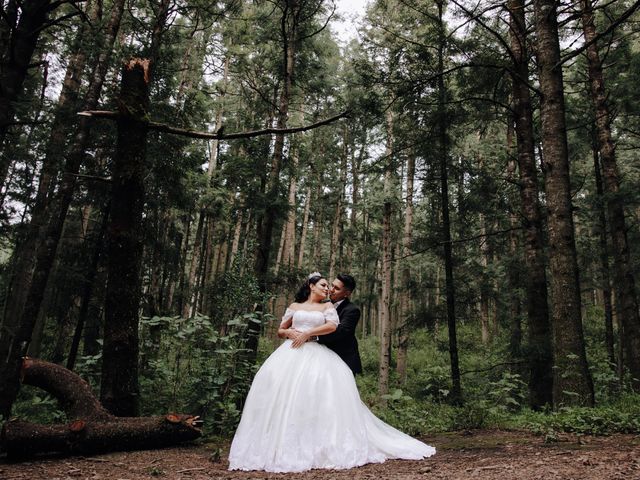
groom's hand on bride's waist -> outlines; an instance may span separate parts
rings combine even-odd
[[[292,340],[296,339],[301,333],[300,331],[293,328],[290,328],[284,331],[285,335],[286,338]]]
[[[292,340],[296,340],[303,332],[293,328],[290,328],[284,331],[285,335],[286,338]],[[317,342],[320,338],[316,335],[310,337],[305,341],[310,342]]]
[[[292,348],[298,348],[304,345],[310,339],[310,335],[308,333],[304,332],[298,332],[297,336],[296,337],[292,339],[292,345],[291,343]]]

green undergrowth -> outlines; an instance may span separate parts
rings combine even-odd
[[[413,333],[409,354],[407,382],[401,383],[394,370],[393,357],[390,379],[390,390],[381,403],[378,393],[378,361],[379,343],[373,336],[360,341],[360,347],[365,373],[357,379],[362,398],[379,417],[394,426],[412,435],[421,435],[450,431],[486,429],[501,429],[524,430],[552,439],[560,432],[597,435],[624,433],[640,434],[640,395],[631,393],[629,379],[621,388],[615,373],[607,362],[603,352],[592,346],[591,370],[595,385],[597,406],[593,408],[577,407],[560,408],[555,411],[532,411],[528,406],[528,390],[524,373],[503,361],[504,353],[499,346],[503,339],[497,338],[489,347],[482,347],[476,327],[462,325],[459,331],[459,345],[464,353],[461,357],[463,403],[455,406],[450,404],[450,376],[446,332],[432,333],[425,330]]]
[[[520,423],[531,431],[548,436],[556,432],[570,432],[579,434],[606,435],[617,433],[625,433],[640,434],[640,395],[626,394],[613,404],[591,408],[580,407],[559,409],[561,410],[549,413],[531,412],[524,413],[517,418]]]
[[[497,336],[487,346],[481,343],[477,326],[463,323],[459,326],[458,337],[463,396],[462,404],[451,405],[448,339],[444,327],[434,332],[422,328],[411,333],[406,382],[399,381],[393,355],[388,394],[380,397],[378,393],[378,367],[379,343],[375,337],[367,337],[359,341],[364,371],[356,380],[363,401],[384,421],[413,436],[455,431],[469,431],[483,429],[527,430],[552,441],[561,432],[600,435],[620,433],[640,434],[640,395],[631,393],[629,378],[621,382],[608,362],[603,348],[595,342],[587,345],[598,405],[594,408],[573,407],[539,412],[529,410],[526,373],[517,362],[504,362],[506,339]],[[140,324],[140,371],[141,415],[154,415],[174,411],[201,415],[205,423],[206,440],[231,438],[239,420],[245,396],[257,368],[281,342],[271,335],[260,338],[258,356],[254,361],[246,350],[244,341],[249,325],[273,326],[276,319],[256,314],[241,314],[215,321],[200,315],[188,320],[177,317],[143,318]],[[40,423],[60,423],[66,420],[54,399],[37,389],[24,387],[14,408],[14,416]],[[100,356],[79,358],[77,370],[99,393]],[[589,322],[587,317],[588,338],[598,338],[601,326]]]

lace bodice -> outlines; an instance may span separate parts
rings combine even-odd
[[[331,322],[337,325],[339,324],[339,320],[337,312],[334,307],[327,307],[324,311],[296,310],[289,308],[287,308],[281,322],[284,323],[292,317],[292,327],[300,331],[306,331],[321,325],[327,322]]]

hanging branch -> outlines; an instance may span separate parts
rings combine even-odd
[[[178,135],[193,138],[226,140],[242,138],[250,138],[263,135],[276,134],[287,134],[301,132],[317,128],[334,122],[340,119],[348,116],[349,112],[345,111],[337,115],[306,126],[282,129],[273,128],[233,133],[226,133],[218,132],[214,133],[206,132],[201,132],[173,127],[160,123],[150,121],[146,124],[149,129]],[[93,110],[79,112],[77,115],[117,120],[120,114],[116,111],[108,111]]]

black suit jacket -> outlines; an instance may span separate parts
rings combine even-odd
[[[324,344],[338,354],[354,373],[362,373],[362,366],[355,334],[357,325],[359,321],[361,313],[359,308],[354,304],[350,302],[349,298],[345,298],[343,302],[338,306],[337,311],[340,321],[340,323],[337,328],[333,333],[319,336],[319,343]]]

